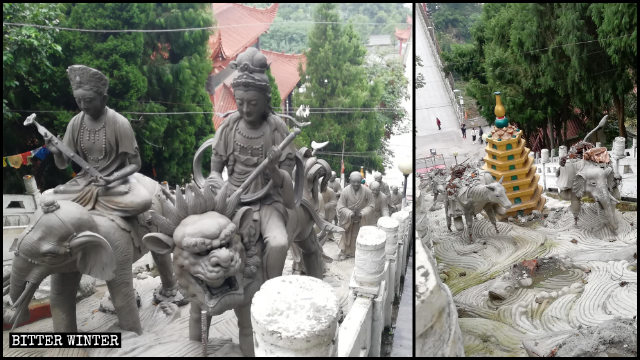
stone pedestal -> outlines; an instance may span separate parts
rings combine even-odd
[[[301,357],[305,356],[330,357],[336,355],[337,347],[337,319],[339,308],[338,300],[331,286],[313,277],[294,275],[278,277],[267,281],[254,296],[251,307],[251,319],[253,326],[253,333],[255,352],[255,356],[276,357]]]
[[[404,256],[406,253],[406,246],[405,242],[407,235],[407,229],[408,231],[410,213],[405,210],[401,210],[393,214],[392,218],[398,221],[399,225],[397,234],[399,247],[397,264],[395,290],[395,294],[398,295],[399,290],[400,278],[406,265],[406,259]]]
[[[568,151],[566,146],[564,145],[563,145],[559,147],[559,157],[563,157],[566,156]]]
[[[360,228],[356,242],[355,263],[353,274],[353,278],[358,285],[365,287],[375,287],[376,291],[373,295],[377,295],[377,289],[382,279],[386,257],[385,253],[386,233],[373,226],[365,226]]]
[[[379,229],[384,231],[386,235],[385,250],[386,255],[388,259],[395,254],[398,246],[398,236],[399,222],[395,219],[391,217],[382,217],[378,219],[377,226]]]

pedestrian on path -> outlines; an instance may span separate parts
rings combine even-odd
[[[476,142],[477,135],[478,131],[477,133],[477,128],[474,127],[472,130],[471,134],[472,136],[472,143],[475,144]]]
[[[461,130],[463,139],[466,139],[466,124],[463,123],[461,127]]]
[[[437,117],[436,116],[436,121],[438,128],[438,130],[441,130],[441,122],[439,118]]]
[[[481,145],[483,144],[483,140],[482,135],[483,137],[483,130],[481,126],[479,129],[479,141]]]

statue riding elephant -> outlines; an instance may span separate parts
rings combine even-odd
[[[453,218],[457,230],[460,231],[464,229],[464,225],[462,221],[462,216],[464,216],[466,221],[466,225],[469,230],[469,238],[472,239],[472,228],[474,216],[484,210],[497,232],[499,232],[496,223],[496,213],[500,214],[504,214],[512,205],[507,196],[503,185],[502,184],[503,178],[496,182],[490,182],[491,175],[484,174],[479,177],[479,179],[472,181],[471,185],[459,189],[445,201],[445,211],[447,224],[447,228],[451,231],[451,218]]]
[[[14,326],[28,319],[28,305],[43,279],[51,274],[51,289],[50,300],[54,332],[77,332],[76,315],[76,295],[82,274],[86,274],[106,281],[118,317],[120,328],[141,334],[142,330],[133,283],[132,264],[149,250],[142,245],[141,237],[151,231],[156,231],[148,211],[135,217],[121,218],[95,211],[89,211],[77,203],[67,200],[46,200],[46,192],[42,207],[43,213],[34,224],[27,228],[19,240],[10,277],[10,296],[16,310],[12,320]],[[170,254],[161,255],[151,252],[158,267],[163,285],[159,292],[164,298],[180,297],[171,266]],[[151,210],[161,211],[162,187],[156,182],[140,174],[134,174],[135,179],[153,194]]]
[[[596,128],[591,131],[584,139],[571,147],[569,154],[560,160],[560,166],[556,172],[558,189],[562,199],[571,201],[570,208],[574,216],[576,226],[581,208],[581,198],[586,195],[591,196],[598,205],[598,213],[604,211],[604,218],[609,229],[616,233],[618,225],[615,215],[615,207],[620,198],[619,188],[621,181],[621,177],[615,173],[606,148],[595,148],[593,144],[586,141],[589,136],[606,123],[607,116],[604,116]]]

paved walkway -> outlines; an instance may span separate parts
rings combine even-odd
[[[450,166],[456,163],[453,153],[458,152],[457,161],[461,162],[468,158],[475,160],[480,160],[484,154],[484,146],[477,143],[473,145],[469,129],[467,133],[467,139],[463,139],[458,121],[445,84],[438,68],[437,56],[428,41],[425,25],[421,16],[417,16],[416,33],[416,53],[422,60],[423,66],[415,68],[417,72],[423,74],[426,82],[424,87],[416,90],[416,159],[430,155],[430,149],[435,149],[436,153],[445,155],[445,165]],[[441,130],[437,129],[436,116],[442,121]],[[483,131],[487,132],[489,128],[485,127]],[[415,168],[421,167],[419,162]]]
[[[413,327],[413,300],[414,296],[413,279],[413,256],[410,256],[408,262],[404,281],[404,285],[399,306],[397,318],[395,322],[396,327],[394,333],[393,343],[390,357],[411,357],[413,353],[413,338],[414,334]],[[412,252],[413,248],[409,250]]]

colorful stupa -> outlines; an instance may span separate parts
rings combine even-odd
[[[506,112],[500,97],[500,92],[496,92],[496,105],[494,111],[496,119],[493,129],[487,137],[486,155],[484,159],[485,164],[482,168],[491,173],[494,179],[498,180],[503,177],[502,184],[505,188],[507,196],[513,205],[502,218],[505,218],[518,215],[522,216],[530,213],[534,210],[542,211],[545,201],[542,195],[542,186],[538,185],[539,180],[533,158],[529,157],[530,149],[526,147],[525,141],[522,137],[522,131],[515,126],[510,124],[505,116]]]

